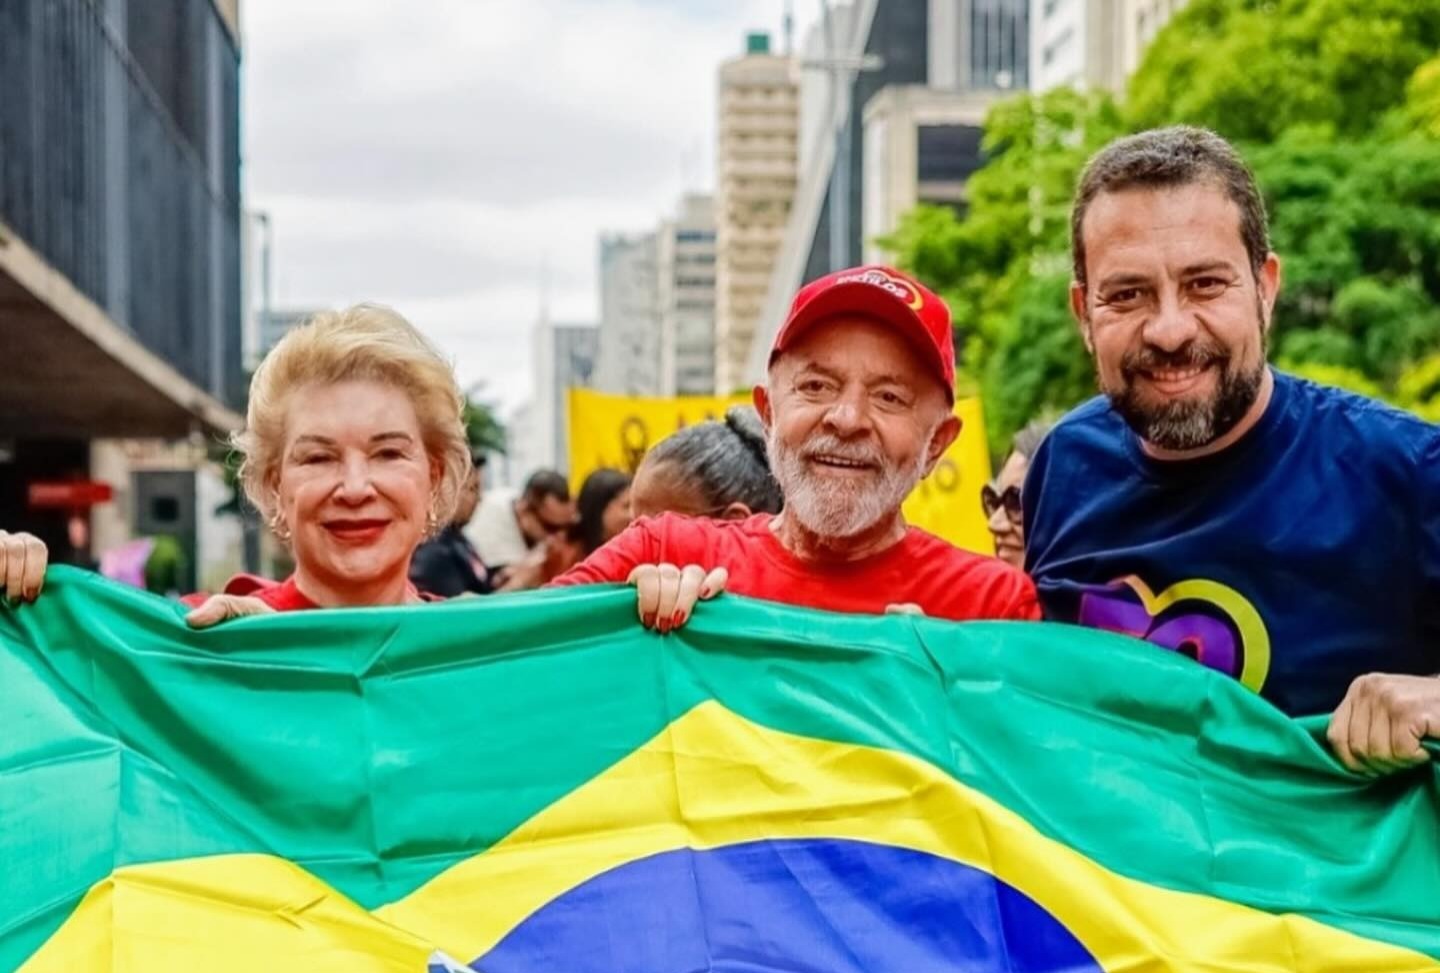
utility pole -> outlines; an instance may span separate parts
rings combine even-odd
[[[883,59],[874,54],[852,53],[840,50],[829,0],[822,0],[822,20],[826,50],[824,58],[801,60],[802,69],[827,71],[830,80],[829,104],[835,124],[834,138],[835,150],[829,189],[829,270],[833,272],[849,265],[850,207],[852,176],[851,168],[852,114],[848,103],[842,107],[841,98],[850,99],[849,89],[854,73],[880,70],[884,65]]]

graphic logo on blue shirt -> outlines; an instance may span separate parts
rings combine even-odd
[[[1079,624],[1125,634],[1180,652],[1209,667],[1226,673],[1258,693],[1263,687],[1270,668],[1270,641],[1264,621],[1248,600],[1229,586],[1198,578],[1175,583],[1156,596],[1141,578],[1131,575],[1104,585],[1086,586],[1080,598]]]

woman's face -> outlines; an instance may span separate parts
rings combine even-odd
[[[607,542],[622,532],[628,527],[632,519],[631,510],[631,487],[626,487],[617,494],[607,505],[602,514],[602,541]]]
[[[707,517],[724,520],[744,520],[753,512],[743,503],[736,501],[718,508],[713,505],[697,485],[686,480],[683,473],[674,463],[665,462],[653,463],[644,461],[636,474],[629,492],[631,511],[634,517],[655,517],[667,512],[694,517]]]
[[[439,470],[426,453],[415,408],[406,392],[386,384],[370,381],[349,381],[334,384],[305,386],[291,393],[286,406],[286,439],[275,485],[280,515],[291,532],[298,574],[333,588],[354,588],[382,582],[407,573],[411,556],[425,534]]]
[[[1006,510],[1006,504],[1002,503],[989,513],[987,526],[994,537],[997,557],[1015,567],[1024,569],[1024,539],[1023,522]],[[1012,487],[1017,491],[1022,489],[1029,462],[1027,457],[1017,452],[1011,453],[991,486],[997,496],[1003,498]]]
[[[662,462],[643,462],[636,474],[629,492],[633,517],[655,517],[667,512],[688,516],[707,516],[709,506],[699,488],[676,475],[674,464]]]

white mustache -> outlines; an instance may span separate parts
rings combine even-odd
[[[883,467],[887,465],[878,448],[854,443],[847,443],[829,434],[823,434],[813,438],[806,444],[801,454],[804,459],[809,460],[821,456],[827,456],[859,463],[864,463]]]

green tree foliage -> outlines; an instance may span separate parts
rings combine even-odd
[[[921,206],[907,215],[883,245],[897,254],[899,262],[942,293],[954,314],[960,360],[969,384],[982,395],[993,451],[1002,452],[1008,437],[1035,413],[1063,410],[1094,387],[1089,366],[1076,330],[1069,324],[1066,299],[1069,276],[1069,206],[1075,180],[1087,157],[1123,130],[1120,113],[1110,98],[1060,89],[1037,96],[1024,95],[996,106],[987,120],[982,148],[991,160],[969,180],[964,218],[950,208]]]
[[[1117,134],[1176,122],[1206,125],[1236,142],[1255,170],[1271,217],[1272,244],[1283,260],[1284,281],[1272,335],[1272,356],[1285,367],[1314,379],[1388,400],[1440,420],[1440,9],[1440,3],[1405,0],[1193,0],[1157,35],[1122,104],[1065,89],[1018,97],[995,106],[985,124],[987,163],[969,182],[966,212],[921,206],[884,242],[900,263],[937,288],[952,305],[964,372],[984,401],[993,451],[1002,454],[1012,433],[1033,416],[1070,407],[1094,392],[1093,372],[1067,308],[1069,211],[1074,185],[1086,158]]]
[[[462,415],[466,430],[467,439],[472,451],[502,453],[506,453],[506,436],[504,428],[495,413],[495,409],[490,403],[474,398],[476,390],[472,389],[467,398]]]
[[[1296,125],[1321,125],[1343,138],[1366,135],[1379,118],[1405,99],[1407,85],[1416,69],[1440,49],[1440,5],[1428,0],[1191,0],[1160,33],[1129,85],[1127,116],[1136,129],[1181,122],[1206,126],[1239,141],[1269,142]]]

